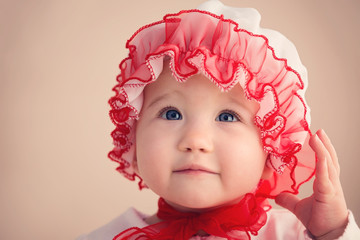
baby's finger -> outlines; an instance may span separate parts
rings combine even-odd
[[[316,155],[318,155],[317,159],[315,177],[314,187],[314,191],[321,192],[319,193],[324,193],[329,191],[331,180],[330,182],[329,175],[328,166],[326,157],[319,154]],[[319,145],[320,144],[320,140],[318,139],[316,135],[314,137],[314,141],[313,145]],[[317,148],[314,146],[315,150]],[[318,194],[315,195],[318,196]]]
[[[339,172],[335,164],[337,164],[337,158],[335,155],[335,160],[333,159],[331,154],[329,150],[330,149],[326,147],[324,142],[320,139],[320,135],[316,134],[319,138],[320,144],[323,151],[326,151],[326,161],[328,172],[329,178],[332,183],[332,184],[337,185],[339,180]],[[323,138],[326,138],[325,135],[324,133]],[[329,141],[330,141],[328,138],[326,139]],[[330,145],[332,146],[331,142]]]
[[[321,202],[326,202],[329,196],[333,195],[334,191],[333,180],[332,182],[330,174],[337,174],[333,166],[331,172],[329,168],[330,159],[330,155],[325,148],[318,136],[316,134],[311,137],[310,141],[310,145],[314,150],[317,156],[317,160],[315,176],[314,187],[314,195],[317,200]]]
[[[279,205],[287,209],[296,215],[295,210],[296,210],[296,206],[300,200],[298,197],[292,194],[286,193],[281,193],[276,197],[275,202]]]
[[[315,152],[318,159],[318,163],[317,165],[321,166],[322,162],[320,161],[324,161],[324,164],[326,164],[327,174],[325,172],[319,171],[317,172],[320,173],[320,172],[323,174],[315,176],[318,178],[321,177],[321,180],[330,179],[331,182],[336,182],[339,177],[339,176],[335,167],[332,161],[331,156],[329,152],[323,143],[320,139],[317,134],[314,134],[310,140],[310,145]],[[324,166],[318,170],[325,170]]]
[[[331,156],[332,161],[335,168],[338,174],[340,174],[340,168],[336,151],[330,139],[327,135],[324,130],[322,130],[322,129],[318,131],[317,134],[330,154]]]

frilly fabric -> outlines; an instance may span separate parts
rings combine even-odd
[[[250,240],[252,235],[258,235],[258,231],[265,225],[267,218],[266,213],[258,199],[251,194],[246,194],[238,204],[227,206],[206,212],[202,213],[190,212],[180,212],[171,207],[164,199],[160,198],[158,204],[158,209],[157,216],[164,221],[142,228],[132,227],[122,232],[113,238],[113,240],[180,240],[189,239],[191,240],[200,239],[245,240]],[[196,235],[200,229],[207,234],[204,236]]]
[[[240,84],[248,98],[258,102],[260,107],[254,120],[260,131],[264,150],[270,154],[266,164],[274,169],[272,177],[261,182],[256,191],[256,196],[273,198],[282,192],[298,193],[299,186],[310,179],[314,174],[316,158],[308,143],[311,135],[309,127],[310,122],[309,109],[304,99],[304,94],[307,83],[307,73],[292,43],[281,34],[273,30],[260,28],[260,15],[255,9],[226,7],[218,1],[214,0],[205,3],[195,10],[187,10],[164,16],[163,20],[142,27],[125,43],[130,53],[120,64],[120,73],[117,78],[118,84],[113,88],[115,95],[108,101],[111,107],[110,118],[117,128],[111,133],[115,148],[108,154],[111,159],[119,164],[118,171],[131,181],[138,178],[140,188],[146,187],[141,178],[134,171],[132,165],[134,154],[135,135],[133,126],[141,110],[143,99],[143,90],[146,85],[156,80],[162,71],[165,58],[169,60],[170,68],[176,80],[182,82],[194,75],[200,73],[206,76],[223,91],[228,91],[236,84]]]

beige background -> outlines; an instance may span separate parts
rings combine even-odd
[[[0,207],[0,239],[50,239],[54,240],[73,239],[80,234],[91,230],[109,221],[130,206],[134,206],[150,214],[155,209],[156,197],[149,191],[138,192],[136,184],[124,180],[114,169],[117,165],[106,158],[107,153],[112,147],[109,134],[113,128],[108,116],[107,100],[112,94],[111,90],[118,72],[117,65],[126,55],[124,48],[125,42],[136,29],[143,25],[159,19],[167,12],[176,12],[181,9],[195,8],[202,0],[171,1],[167,0],[107,0],[68,1],[64,0],[49,1],[33,0],[23,1],[1,0],[0,5]],[[291,39],[297,46],[304,63],[308,68],[310,83],[307,95],[308,102],[312,108],[312,131],[322,127],[328,132],[338,152],[342,168],[341,178],[348,204],[359,221],[360,217],[359,194],[360,175],[359,148],[360,86],[359,48],[360,36],[360,2],[356,0],[339,1],[317,0],[290,1],[224,0],[224,3],[236,6],[255,6],[262,14],[263,26],[279,30]],[[309,184],[303,188],[303,196],[308,195],[311,188]]]

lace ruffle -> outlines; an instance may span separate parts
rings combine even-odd
[[[250,240],[252,235],[256,236],[261,228],[265,225],[267,218],[266,213],[262,206],[263,200],[254,196],[253,194],[246,194],[240,202],[234,205],[220,208],[207,212],[202,213],[188,212],[181,212],[176,210],[167,203],[164,199],[160,198],[158,203],[159,207],[157,215],[162,221],[143,228],[132,227],[116,235],[113,240],[136,240],[140,239],[153,240],[168,240],[172,239],[176,240],[193,239],[214,239],[213,235],[222,239],[237,240]],[[206,237],[195,237],[200,229],[210,235]]]
[[[116,128],[111,134],[114,140],[114,149],[109,153],[109,157],[120,164],[117,170],[130,180],[140,179],[139,186],[144,187],[141,178],[137,176],[132,167],[134,138],[133,125],[141,109],[143,98],[142,92],[145,86],[149,83],[156,80],[162,70],[165,57],[170,59],[170,67],[175,78],[179,81],[184,81],[194,74],[201,73],[205,75],[223,91],[229,90],[236,84],[240,84],[248,98],[259,102],[260,108],[254,120],[260,131],[264,150],[269,153],[268,163],[275,171],[271,179],[262,182],[257,191],[258,195],[272,198],[284,191],[297,193],[300,185],[310,179],[314,175],[315,161],[315,156],[308,143],[311,134],[307,118],[308,108],[303,97],[304,83],[299,73],[289,66],[286,59],[277,57],[266,36],[250,32],[240,28],[236,22],[208,12],[197,10],[190,10],[172,14],[166,15],[163,20],[140,28],[128,41],[126,46],[129,50],[129,56],[122,61],[120,65],[121,74],[117,77],[118,84],[114,87],[115,95],[108,101],[111,107],[110,116]]]

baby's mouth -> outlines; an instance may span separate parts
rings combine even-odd
[[[173,171],[174,173],[187,174],[217,174],[216,172],[209,169],[205,167],[199,165],[191,164],[192,165],[185,166],[180,168]]]

